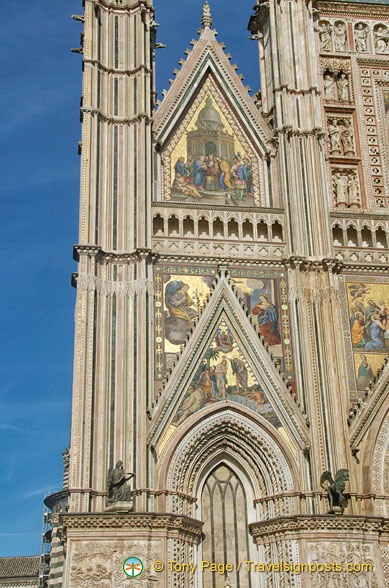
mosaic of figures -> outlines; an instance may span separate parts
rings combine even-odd
[[[341,292],[343,296],[343,302],[346,306],[347,313],[343,313],[344,319],[344,333],[350,332],[350,336],[345,336],[349,375],[349,381],[352,399],[361,395],[357,393],[363,391],[382,364],[384,358],[389,352],[389,283],[378,277],[366,278],[362,281],[351,281],[351,278],[343,283]],[[348,325],[346,320],[348,316]]]
[[[359,53],[374,53],[380,55],[389,54],[389,30],[387,24],[381,23],[375,23],[357,22],[354,26],[353,34],[355,50]],[[348,52],[350,43],[346,23],[340,20],[331,20],[323,19],[319,21],[319,34],[321,49],[322,52]]]
[[[259,183],[257,158],[237,124],[233,121],[226,104],[222,100],[214,85],[208,82],[199,93],[175,136],[164,153],[164,199],[181,202],[244,206],[259,206]]]
[[[203,267],[157,266],[155,278],[156,290],[156,349],[156,379],[162,379],[165,371],[171,367],[197,317],[206,300],[216,275],[216,269]],[[287,300],[287,287],[285,273],[279,272],[231,269],[229,272],[231,281],[238,290],[245,306],[250,312],[271,352],[281,366],[289,380],[293,381],[292,351]],[[220,346],[228,347],[228,332],[219,332]]]
[[[236,402],[253,410],[258,413],[271,423],[275,428],[280,429],[281,424],[272,406],[264,392],[262,387],[250,366],[237,341],[227,320],[222,320],[218,326],[182,401],[173,420],[172,424],[178,426],[193,414],[202,408],[224,400]],[[276,340],[280,340],[279,333]],[[275,336],[272,330],[272,336]]]

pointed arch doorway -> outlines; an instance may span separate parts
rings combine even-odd
[[[224,588],[229,585],[233,588],[254,588],[252,576],[248,574],[246,561],[252,559],[253,545],[249,534],[248,499],[247,484],[243,483],[233,467],[223,461],[217,465],[205,476],[201,491],[201,516],[203,523],[203,539],[201,547],[200,562],[205,561],[224,564],[232,564],[234,570],[223,573],[212,573],[207,567],[202,574],[198,585],[209,588]]]

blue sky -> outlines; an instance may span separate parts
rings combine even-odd
[[[0,398],[0,556],[39,554],[43,500],[45,493],[61,489],[62,480],[62,451],[69,445],[75,292],[70,285],[70,276],[77,268],[72,259],[72,247],[77,240],[79,181],[79,160],[76,143],[80,140],[79,101],[81,90],[81,56],[70,53],[70,48],[79,46],[81,24],[70,20],[71,13],[81,13],[81,0],[22,0],[8,4],[2,15],[0,41],[0,69],[3,82],[0,97],[2,120],[0,127],[1,171],[0,191],[1,209],[1,253],[0,260],[3,286],[0,291],[2,315]],[[202,0],[183,3],[179,0],[156,0],[156,19],[160,24],[158,39],[168,47],[158,51],[157,74],[158,91],[169,87],[167,81],[200,26]],[[231,0],[211,0],[211,7],[219,40],[224,42],[248,84],[256,91],[259,85],[258,62],[255,42],[249,40],[247,26],[254,0],[238,3]]]

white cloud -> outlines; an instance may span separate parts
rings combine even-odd
[[[38,495],[43,494],[45,495],[50,493],[53,492],[52,488],[54,487],[52,486],[49,487],[32,490],[27,492],[23,495],[25,499],[31,498]]]

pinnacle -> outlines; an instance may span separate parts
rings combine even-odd
[[[204,28],[211,28],[213,23],[210,7],[207,0],[206,0],[204,5],[203,8],[203,12],[201,22]]]

